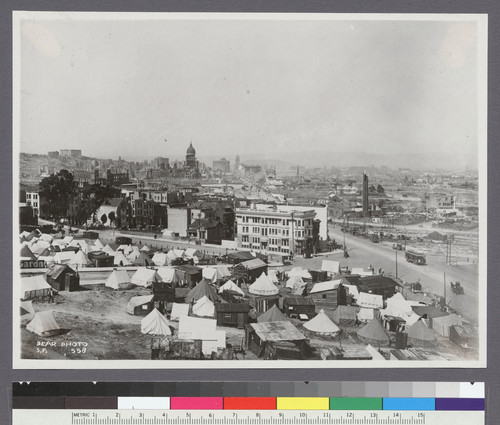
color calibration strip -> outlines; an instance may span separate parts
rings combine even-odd
[[[485,409],[485,398],[484,383],[432,383],[428,382],[412,383],[397,382],[393,383],[356,382],[328,383],[324,382],[252,383],[255,387],[242,396],[226,391],[236,388],[232,383],[191,383],[180,392],[181,387],[167,383],[159,383],[155,386],[142,383],[74,383],[72,387],[66,383],[18,383],[13,385],[13,409],[56,409],[181,410],[344,410],[435,411],[476,411]],[[203,396],[210,388],[212,396]],[[244,387],[250,383],[238,383],[239,387]],[[252,392],[261,396],[252,396]],[[295,391],[291,395],[290,388]]]

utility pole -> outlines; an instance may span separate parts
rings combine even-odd
[[[395,251],[396,257],[396,280],[398,277],[398,252],[397,250]]]
[[[446,307],[446,273],[444,273],[444,278],[443,282],[444,286],[444,304]]]
[[[294,214],[295,213],[291,212],[291,216],[292,230],[292,238],[291,255],[293,259],[294,251]]]

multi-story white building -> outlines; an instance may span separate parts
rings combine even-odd
[[[40,211],[40,197],[39,192],[35,191],[31,192],[26,192],[26,204],[32,207],[33,209],[34,214],[38,215]]]
[[[237,230],[237,247],[246,248],[286,254],[302,254],[308,241],[313,239],[313,230],[316,213],[313,209],[300,211],[286,208],[288,209],[283,209],[279,206],[263,205],[254,205],[248,208],[236,208]]]

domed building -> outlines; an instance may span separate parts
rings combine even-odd
[[[199,167],[199,163],[196,158],[196,151],[191,142],[186,152],[186,158],[185,165],[186,177],[191,178],[199,178],[200,176]]]

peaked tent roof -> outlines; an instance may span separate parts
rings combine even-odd
[[[304,279],[312,279],[312,277],[308,270],[307,269],[303,269],[300,267],[295,267],[286,274],[290,277],[296,276],[300,277]]]
[[[370,322],[360,329],[357,332],[358,337],[364,341],[371,344],[379,346],[382,345],[388,345],[390,342],[390,338],[387,332],[382,325],[380,321],[376,317],[370,321]]]
[[[65,264],[55,264],[50,267],[50,269],[46,272],[46,276],[48,276],[52,278],[53,279],[57,279],[64,272],[68,272],[76,275],[76,271],[72,269],[69,265]]]
[[[335,334],[340,331],[339,327],[326,315],[323,308],[315,317],[304,324],[304,328],[316,333],[325,334]]]
[[[69,262],[68,265],[76,266],[81,267],[86,267],[90,265],[91,265],[91,263],[88,259],[84,252],[80,250],[73,257]]]
[[[198,300],[193,306],[193,307],[192,311],[194,315],[204,317],[213,317],[215,313],[215,306],[213,302],[205,296],[204,296]]]
[[[153,262],[147,254],[143,252],[140,253],[140,254],[133,262],[134,265],[149,266],[154,264]]]
[[[167,254],[162,252],[156,252],[151,259],[156,266],[164,266],[168,264],[169,263]]]
[[[130,287],[131,283],[130,278],[125,270],[113,270],[106,280],[105,285],[114,289],[126,289]]]
[[[98,248],[100,249],[98,250],[102,250],[104,248],[104,244],[101,242],[99,238],[95,240],[94,241],[94,246]]]
[[[222,285],[219,289],[219,293],[221,293],[227,290],[235,292],[241,295],[244,295],[244,293],[242,289],[236,284],[231,280],[228,280],[227,282]]]
[[[20,313],[21,317],[25,316],[34,315],[36,312],[34,308],[31,300],[27,300],[29,301],[21,301],[20,304]]]
[[[171,320],[177,320],[182,316],[188,316],[189,314],[189,310],[190,306],[189,304],[177,303],[174,302],[172,306],[170,317]]]
[[[163,335],[168,336],[172,335],[168,320],[155,308],[146,316],[141,320],[141,331],[143,334],[158,335]]]
[[[336,274],[340,272],[340,262],[338,261],[324,260],[322,262],[321,270]]]
[[[36,258],[32,251],[30,250],[28,246],[24,245],[21,249],[20,251],[20,255],[21,259],[25,258],[29,258],[31,260],[36,260]]]
[[[280,311],[278,307],[275,304],[264,313],[257,318],[257,322],[261,323],[264,322],[274,322],[289,321],[287,317]]]
[[[406,330],[408,337],[409,342],[418,345],[433,345],[436,343],[437,339],[435,332],[428,328],[422,320],[418,320]]]
[[[250,285],[248,289],[251,294],[262,296],[275,295],[279,293],[279,289],[275,286],[269,277],[263,272],[260,277],[256,279],[254,283]]]
[[[128,255],[127,254],[127,259],[133,262],[138,256],[139,258],[140,252],[140,251],[135,249]]]
[[[356,323],[357,316],[358,310],[359,312],[359,307],[352,306],[338,305],[335,311],[333,312],[332,317],[335,322],[340,325],[352,325]]]
[[[34,275],[36,276],[24,277],[21,278],[21,282],[23,297],[24,297],[26,292],[36,291],[41,290],[47,289],[51,289],[51,287],[42,275]]]
[[[160,267],[157,272],[158,274],[161,278],[163,282],[172,283],[178,283],[180,280],[177,272],[175,268],[169,267]]]
[[[27,330],[36,334],[42,336],[47,333],[51,333],[59,331],[60,327],[55,319],[53,311],[45,311],[41,312],[37,312],[31,321],[27,324],[26,328]]]
[[[142,252],[146,252],[150,251],[150,248],[146,245],[145,245],[139,250]]]
[[[383,312],[383,314],[405,319],[413,314],[412,304],[405,299],[401,293],[397,292],[391,297],[386,300],[387,307]]]
[[[112,247],[108,244],[103,248],[102,247],[102,251],[110,255],[114,256],[115,254],[115,252]]]
[[[135,285],[147,287],[151,286],[154,282],[158,282],[162,280],[155,269],[143,268],[139,268],[134,274],[131,279],[131,283],[135,284]]]
[[[297,275],[291,275],[286,282],[286,287],[289,288],[294,288],[295,286],[299,286],[301,287],[305,285],[306,285],[301,276]]]
[[[132,265],[132,262],[128,259],[125,257],[124,253],[120,251],[116,251],[114,254],[114,259],[113,264],[117,266],[123,266]]]
[[[210,300],[214,302],[218,299],[217,292],[215,288],[210,285],[206,279],[202,279],[187,295],[185,299],[186,303],[196,302],[197,301],[205,296]]]

